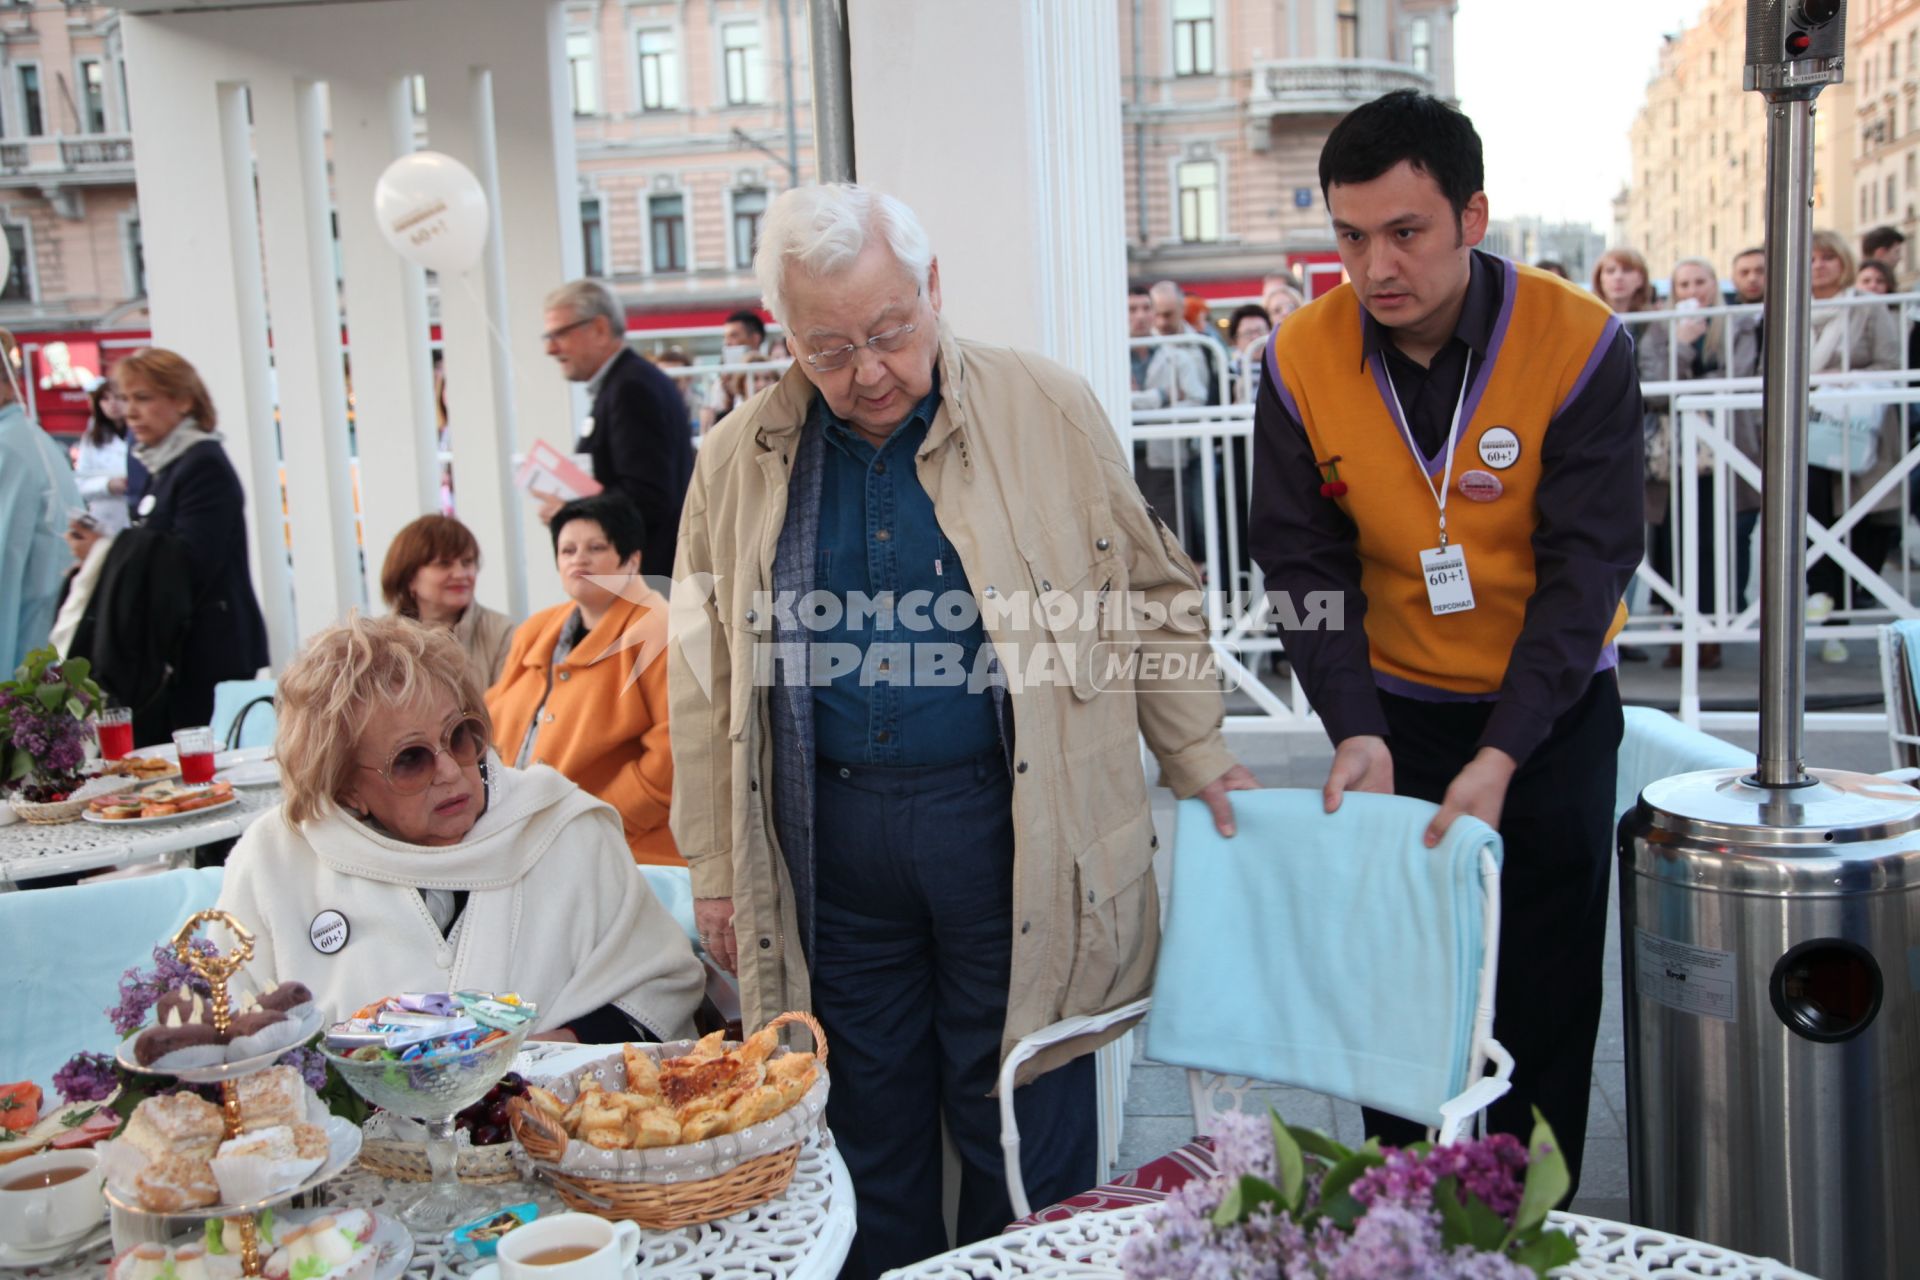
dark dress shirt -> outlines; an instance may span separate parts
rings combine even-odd
[[[1608,661],[1604,637],[1642,555],[1642,408],[1634,348],[1625,331],[1616,331],[1587,384],[1550,421],[1541,447],[1542,473],[1536,494],[1535,582],[1500,690],[1478,746],[1493,746],[1524,763]],[[1262,376],[1256,411],[1250,546],[1270,589],[1287,591],[1296,602],[1312,591],[1337,591],[1346,602],[1343,630],[1294,630],[1285,635],[1285,647],[1334,743],[1356,735],[1386,736],[1388,729],[1371,667],[1354,523],[1337,504],[1319,495],[1321,473],[1303,427],[1285,407],[1267,369]],[[1396,350],[1390,331],[1363,312],[1361,361],[1379,350],[1418,445],[1432,457],[1443,448],[1470,357],[1476,370],[1488,353],[1509,268],[1501,259],[1475,251],[1466,298],[1452,338],[1425,368]],[[1525,341],[1526,335],[1510,331],[1507,342]]]
[[[843,603],[838,623],[811,636],[815,642],[862,655],[860,664],[827,682],[814,675],[815,746],[819,757],[847,763],[895,766],[927,766],[966,760],[994,749],[999,740],[991,695],[971,677],[985,634],[976,609],[967,626],[948,626],[964,620],[959,613],[934,607],[945,596],[950,603],[973,601],[969,582],[917,475],[915,456],[939,407],[938,379],[930,391],[878,450],[833,414],[822,396],[813,401],[824,435],[815,587]],[[852,627],[846,602],[857,596],[882,606]]]

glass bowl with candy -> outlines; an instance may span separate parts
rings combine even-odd
[[[372,1105],[424,1123],[432,1180],[427,1189],[398,1215],[410,1228],[443,1232],[496,1208],[484,1190],[467,1186],[456,1177],[455,1115],[483,1098],[509,1070],[538,1010],[515,996],[476,992],[404,994],[379,1000],[328,1031],[320,1049],[342,1079]]]

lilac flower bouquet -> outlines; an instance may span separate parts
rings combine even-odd
[[[92,734],[86,719],[103,704],[104,695],[90,675],[90,664],[82,657],[62,662],[52,646],[30,652],[11,680],[0,681],[0,789],[22,788],[35,783],[58,785],[74,781],[85,758],[87,743]]]
[[[1180,1188],[1150,1215],[1149,1227],[1128,1242],[1119,1259],[1128,1280],[1530,1280],[1578,1257],[1572,1238],[1543,1224],[1571,1183],[1552,1130],[1537,1112],[1529,1145],[1503,1134],[1441,1146],[1380,1147],[1375,1139],[1352,1151],[1311,1130],[1289,1127],[1273,1114],[1265,1119],[1234,1112],[1222,1115],[1214,1138],[1218,1173]]]

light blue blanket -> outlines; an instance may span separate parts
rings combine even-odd
[[[1487,849],[1497,866],[1502,848],[1498,834],[1477,819],[1460,818],[1437,849],[1425,849],[1421,837],[1437,806],[1409,798],[1349,793],[1337,814],[1324,815],[1319,791],[1275,790],[1233,793],[1237,836],[1220,838],[1202,801],[1188,800],[1178,807],[1170,908],[1147,1027],[1147,1056],[1174,1065],[1310,1088],[1437,1126],[1440,1106],[1468,1085],[1485,929],[1480,854]]]
[[[220,869],[168,871],[157,875],[68,887],[24,890],[0,895],[0,992],[8,1016],[6,1032],[0,1036],[0,1081],[34,1080],[54,1099],[51,1080],[56,1070],[81,1049],[111,1053],[119,1038],[105,1012],[119,1000],[119,979],[129,967],[151,968],[154,945],[168,939],[189,916],[216,903],[221,883]]]
[[[1624,712],[1625,727],[1617,758],[1616,793],[1616,822],[1634,807],[1642,790],[1651,783],[1673,775],[1704,770],[1755,766],[1755,755],[1703,731],[1688,726],[1666,712],[1644,707],[1625,707]]]

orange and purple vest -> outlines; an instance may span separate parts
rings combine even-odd
[[[1439,511],[1421,469],[1440,490],[1446,465],[1445,443],[1435,457],[1418,457],[1400,426],[1383,355],[1363,359],[1363,307],[1347,283],[1292,315],[1274,334],[1267,352],[1270,375],[1286,407],[1303,426],[1317,460],[1338,457],[1338,475],[1348,488],[1335,500],[1354,522],[1372,667],[1381,688],[1426,697],[1489,697],[1498,693],[1536,581],[1533,548],[1543,444],[1549,423],[1587,384],[1613,339],[1618,323],[1599,299],[1545,272],[1502,260],[1504,291],[1485,361],[1474,355],[1460,412],[1446,522],[1449,543],[1463,547],[1476,607],[1435,617],[1431,609],[1419,552],[1439,545]],[[1609,645],[1626,621],[1622,602],[1604,639]],[[1611,652],[1603,647],[1600,666],[1611,666]]]

